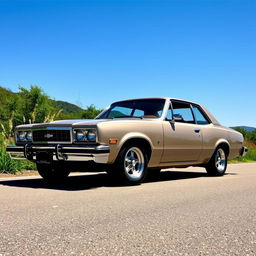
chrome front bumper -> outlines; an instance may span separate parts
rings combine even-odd
[[[57,144],[59,145],[33,145],[27,144],[23,146],[11,145],[7,145],[6,151],[11,155],[12,159],[19,160],[27,160],[41,162],[45,161],[39,158],[40,153],[46,153],[51,156],[53,161],[93,161],[96,163],[108,163],[109,154],[110,150],[109,151],[109,146],[101,145],[90,146],[84,145],[63,145]]]

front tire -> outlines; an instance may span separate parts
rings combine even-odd
[[[224,175],[227,168],[227,154],[225,150],[221,147],[218,147],[215,151],[211,159],[206,167],[206,170],[209,175],[214,176],[222,176]]]
[[[148,157],[146,153],[144,148],[140,145],[127,145],[122,148],[113,167],[112,175],[116,176],[120,180],[130,185],[136,185],[142,183],[145,178],[147,174],[147,171]]]
[[[37,163],[37,168],[38,172],[42,178],[48,182],[56,182],[61,181],[68,177],[68,176],[70,173],[71,172],[66,169],[65,169],[64,165],[57,163],[51,164],[41,164]]]

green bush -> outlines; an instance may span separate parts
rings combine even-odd
[[[21,170],[19,164],[18,165],[17,161],[12,160],[10,156],[2,149],[0,149],[0,173],[10,173],[14,174],[20,171]]]
[[[249,147],[248,148],[248,151],[245,156],[236,158],[230,161],[231,163],[242,162],[251,162],[256,161],[256,148],[255,144],[251,143],[253,142],[247,141],[245,142],[245,146]]]
[[[252,131],[246,131],[245,129],[238,127],[234,129],[243,134],[245,140],[253,143],[256,144],[256,129]]]
[[[34,163],[24,160],[12,160],[9,154],[6,153],[5,150],[0,148],[0,173],[8,173],[15,174],[22,171],[23,170],[35,170],[36,168]]]
[[[239,161],[240,162],[249,162],[256,161],[256,152],[255,148],[253,149],[254,148],[249,148],[249,150],[245,156],[236,158],[235,160]]]
[[[32,162],[26,160],[22,161],[24,160],[20,160],[15,162],[18,162],[19,167],[21,171],[26,170],[36,170],[36,164]]]

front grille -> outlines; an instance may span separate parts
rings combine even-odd
[[[33,131],[33,142],[70,142],[71,140],[70,134],[70,130],[52,130],[48,129],[46,130],[39,130]]]

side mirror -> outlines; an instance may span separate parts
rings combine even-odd
[[[180,122],[184,120],[183,119],[182,115],[178,114],[174,114],[173,116],[173,120],[176,121]]]
[[[173,119],[170,119],[166,118],[166,121],[170,121],[169,122],[174,124],[176,122],[174,121],[181,122],[185,120],[183,119],[182,115],[178,114],[174,114],[173,117]]]

